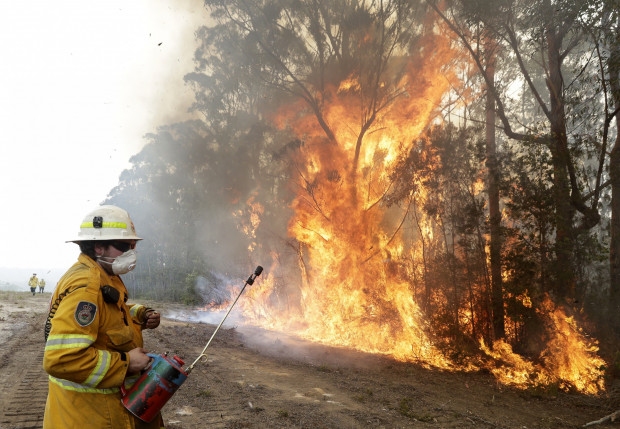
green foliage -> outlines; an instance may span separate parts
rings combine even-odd
[[[195,287],[198,274],[199,273],[193,272],[186,275],[184,293],[182,296],[182,302],[187,305],[194,305],[194,306],[202,304],[202,299],[197,292]]]

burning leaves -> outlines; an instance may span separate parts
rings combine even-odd
[[[603,377],[605,362],[595,353],[599,350],[594,340],[588,340],[584,334],[577,326],[573,318],[568,316],[561,308],[554,305],[548,297],[544,300],[544,306],[539,310],[549,325],[547,331],[550,337],[544,350],[538,358],[536,363],[530,361],[513,352],[512,347],[503,341],[496,341],[491,350],[481,341],[481,350],[493,359],[489,369],[502,384],[525,388],[555,385],[562,390],[571,390],[591,394],[597,394],[605,389]]]
[[[345,39],[341,46],[373,46],[373,50],[357,51],[358,58],[349,52],[340,56],[339,73],[329,73],[335,65],[321,57],[328,37],[302,41],[318,43],[302,52],[315,52],[324,69],[294,75],[295,66],[287,57],[268,66],[289,66],[277,71],[291,82],[288,92],[298,97],[265,114],[276,129],[296,143],[276,157],[288,166],[286,186],[294,192],[287,231],[296,251],[298,280],[288,276],[285,287],[275,274],[286,270],[279,266],[279,256],[272,253],[273,263],[261,283],[248,291],[241,305],[246,323],[294,334],[316,342],[350,348],[441,368],[460,370],[487,368],[504,384],[528,387],[553,384],[593,394],[603,389],[600,370],[602,362],[596,355],[596,347],[577,328],[573,320],[548,304],[539,307],[526,295],[519,298],[525,308],[536,308],[545,324],[546,341],[542,354],[530,358],[514,352],[509,339],[489,345],[488,274],[484,231],[479,221],[484,213],[483,164],[473,165],[472,157],[450,163],[445,160],[457,158],[467,140],[445,128],[443,148],[433,147],[431,127],[441,124],[438,108],[453,88],[462,88],[456,73],[466,74],[467,61],[431,19],[409,45],[395,42],[401,38],[378,40],[380,24],[368,26],[368,32],[354,42]],[[251,240],[250,253],[260,250],[255,240],[266,208],[252,198],[247,205],[250,213],[235,213],[239,219],[249,219],[241,227]],[[450,357],[466,335],[471,343],[481,337],[478,352],[483,352],[479,362],[464,364]],[[425,169],[410,168],[399,182],[394,173],[407,157],[425,165]],[[265,39],[260,46],[274,58],[278,58]],[[405,189],[390,201],[386,196],[396,194],[395,188],[402,185]],[[286,294],[295,287],[299,293],[294,296]],[[428,140],[428,149],[417,143]],[[386,28],[395,21],[385,19]]]

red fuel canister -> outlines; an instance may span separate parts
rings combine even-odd
[[[125,385],[121,386],[121,401],[125,408],[144,422],[150,422],[160,412],[163,407],[187,378],[188,373],[182,368],[184,362],[176,355],[169,359],[166,355],[149,354],[146,354],[153,359],[151,363],[134,384],[127,389]]]

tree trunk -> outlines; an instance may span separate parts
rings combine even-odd
[[[486,95],[485,117],[486,161],[487,171],[490,235],[491,294],[492,310],[492,322],[494,339],[499,339],[505,337],[504,307],[501,271],[501,249],[502,245],[500,201],[498,178],[499,174],[497,160],[495,132],[495,98],[493,92],[489,89]],[[487,82],[494,82],[495,72],[495,44],[487,41],[486,46],[486,67]]]
[[[614,326],[620,330],[620,142],[617,137],[610,156],[610,163],[609,172],[611,180],[611,223],[610,227],[611,231],[610,246],[610,315]],[[620,121],[617,120],[618,126],[620,126]]]
[[[555,252],[556,256],[556,274],[553,291],[558,298],[570,298],[574,296],[575,284],[574,261],[573,254],[574,248],[573,219],[575,210],[571,203],[571,190],[568,173],[568,166],[570,159],[566,130],[565,105],[563,95],[563,80],[561,70],[562,59],[560,55],[562,38],[557,33],[552,19],[549,20],[546,30],[546,35],[549,65],[547,83],[550,99],[550,128],[551,132],[549,146],[552,154],[554,175],[553,179],[554,191],[556,238]]]
[[[611,190],[612,196],[611,200],[610,251],[610,304],[609,313],[612,326],[617,333],[620,328],[620,133],[617,133],[615,142],[610,154],[609,173],[611,181]],[[617,43],[611,51],[608,61],[608,67],[610,79],[610,85],[614,103],[615,110],[620,109],[620,47]],[[620,130],[620,117],[617,113],[615,117],[616,125],[616,129]]]

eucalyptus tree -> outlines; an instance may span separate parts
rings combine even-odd
[[[603,117],[601,121],[603,125],[600,133],[601,145],[601,151],[610,153],[608,167],[611,192],[610,255],[610,272],[609,303],[608,313],[612,323],[612,328],[616,333],[620,327],[620,131],[620,0],[603,0],[600,8],[595,10],[599,18],[590,29],[590,34],[597,53],[600,75],[599,82],[602,90],[601,95],[604,104]],[[599,171],[603,172],[605,168],[605,162],[599,162]],[[594,192],[600,192],[597,187]]]
[[[405,64],[395,68],[395,57],[407,54],[413,40],[419,33],[419,9],[415,1],[397,0],[360,2],[349,0],[307,0],[301,1],[263,0],[222,2],[213,0],[206,0],[205,4],[215,23],[197,32],[203,46],[196,53],[197,71],[186,78],[194,84],[198,94],[196,108],[202,110],[216,98],[228,108],[239,109],[238,99],[247,102],[254,97],[259,101],[262,113],[277,108],[277,103],[284,104],[287,99],[303,102],[322,130],[326,144],[342,144],[325,114],[335,90],[345,80],[352,80],[358,100],[354,108],[359,110],[359,126],[352,162],[349,168],[349,177],[354,181],[365,134],[370,130],[381,111],[397,98],[406,95],[399,83],[405,71]],[[223,90],[217,89],[214,84],[222,85]],[[217,95],[225,90],[228,94]]]
[[[509,0],[495,1],[464,0],[449,2],[450,8],[442,10],[434,1],[428,2],[451,28],[470,52],[495,99],[495,106],[499,121],[499,127],[508,138],[527,144],[543,145],[550,153],[553,170],[553,187],[555,242],[555,261],[554,280],[551,289],[558,298],[576,298],[575,256],[576,244],[582,236],[599,223],[600,217],[598,210],[600,192],[584,193],[584,189],[600,188],[601,184],[598,173],[589,176],[583,167],[584,159],[580,156],[587,146],[596,148],[591,141],[582,138],[582,115],[585,110],[597,111],[596,88],[589,84],[597,69],[591,60],[593,52],[586,39],[586,29],[594,16],[595,6],[592,1],[579,0],[565,1],[543,0]],[[501,55],[509,57],[519,72],[517,79],[511,82],[491,81],[485,74],[484,56],[471,37],[471,26],[483,25],[499,43]],[[511,93],[520,85],[524,85],[527,93],[536,103],[537,116],[524,122],[517,107],[511,104]],[[606,155],[599,150],[594,156],[600,160]]]
[[[491,305],[493,332],[495,338],[503,338],[505,333],[503,287],[502,274],[502,262],[501,255],[503,240],[501,224],[500,195],[500,169],[497,152],[496,134],[495,125],[496,120],[494,95],[492,89],[487,89],[485,96],[485,130],[487,178],[489,217],[489,256],[491,276]],[[484,71],[486,82],[494,82],[497,52],[497,44],[491,36],[483,33]]]
[[[486,341],[495,339],[489,282],[488,259],[484,237],[484,208],[487,204],[483,194],[477,191],[483,171],[484,150],[480,127],[457,127],[450,122],[431,127],[417,140],[410,151],[402,155],[393,171],[394,186],[386,201],[390,204],[407,198],[411,192],[411,183],[426,190],[428,197],[416,199],[412,215],[417,220],[430,218],[438,225],[436,232],[439,240],[428,240],[422,235],[422,251],[424,255],[423,288],[420,294],[420,300],[438,336],[449,343],[443,345],[455,351],[466,341],[474,344],[482,337]]]
[[[417,136],[429,122],[425,109],[400,109],[410,100],[424,100],[424,90],[445,62],[438,61],[433,74],[410,75],[420,70],[427,72],[425,65],[439,49],[415,44],[425,36],[435,36],[425,21],[426,11],[417,0],[358,1],[354,0],[238,0],[226,1],[206,0],[205,5],[210,12],[211,22],[197,32],[200,46],[196,53],[196,71],[185,78],[197,92],[195,108],[204,113],[206,122],[225,129],[229,124],[245,125],[237,119],[240,115],[264,126],[261,142],[244,142],[236,138],[242,133],[231,128],[225,143],[252,150],[261,145],[258,158],[273,165],[261,167],[271,169],[272,208],[283,205],[286,198],[296,212],[279,225],[300,226],[304,231],[297,234],[288,232],[286,244],[298,254],[303,288],[312,276],[334,276],[323,280],[322,284],[339,284],[335,276],[353,267],[360,267],[345,288],[367,283],[375,289],[366,288],[358,294],[369,304],[356,306],[372,313],[369,320],[399,318],[396,300],[387,296],[386,290],[395,284],[410,292],[406,269],[389,270],[389,266],[400,266],[401,261],[393,262],[391,250],[401,251],[396,242],[403,236],[410,207],[405,204],[387,208],[384,199],[391,185],[389,176],[375,167],[388,164],[400,146],[410,146],[417,135],[404,135],[398,139],[390,139],[410,123],[420,122]],[[343,243],[347,251],[321,265],[311,260],[320,258],[318,247],[321,243],[333,250]],[[412,325],[403,318],[393,324],[406,330]],[[305,296],[311,296],[319,287],[307,287]],[[346,116],[335,117],[335,110],[345,112]],[[266,197],[266,186],[261,186],[261,197]],[[393,142],[390,147],[379,146],[388,140]],[[308,218],[320,224],[315,229]],[[294,197],[287,193],[294,188]]]
[[[221,179],[226,173],[225,167],[215,161],[211,134],[202,121],[189,121],[160,127],[157,132],[146,135],[147,142],[141,151],[130,159],[131,167],[121,173],[118,186],[111,190],[106,202],[119,205],[127,209],[138,227],[138,233],[145,239],[139,246],[140,262],[130,276],[130,286],[135,288],[134,292],[140,294],[157,294],[157,298],[179,299],[180,286],[187,273],[195,270],[204,273],[208,268],[206,260],[213,264],[213,255],[230,254],[231,243],[240,242],[234,235],[235,229],[221,220],[227,217],[218,212],[216,202],[221,189]],[[210,253],[205,250],[225,234],[230,241],[228,245]]]
[[[292,175],[302,184],[296,189],[323,218],[330,219],[324,201],[335,197],[329,187],[337,188],[342,198],[354,203],[364,199],[359,196],[360,158],[369,133],[382,130],[378,124],[380,118],[396,102],[410,96],[404,87],[403,80],[412,64],[407,61],[422,28],[421,9],[417,1],[397,0],[359,2],[354,0],[279,0],[221,1],[207,0],[205,4],[213,21],[197,32],[200,46],[196,53],[196,70],[185,78],[193,86],[197,95],[194,108],[204,113],[206,121],[223,129],[231,124],[239,128],[235,132],[231,126],[225,144],[236,144],[240,149],[246,147],[242,141],[233,141],[248,121],[263,124],[262,139],[250,143],[249,150],[261,145],[257,159],[264,160],[271,173],[274,206],[286,205]],[[344,153],[348,161],[324,167],[312,177],[302,171],[312,163],[313,159],[300,159],[297,149],[310,143],[319,147],[333,159]],[[347,123],[347,137],[337,133],[342,124],[330,115],[335,105],[344,107],[353,120]],[[296,111],[294,118],[289,117],[277,128],[278,114]],[[307,124],[304,130],[291,130],[292,120]],[[327,220],[334,229],[341,222]],[[378,202],[370,205],[371,209],[381,206]]]

